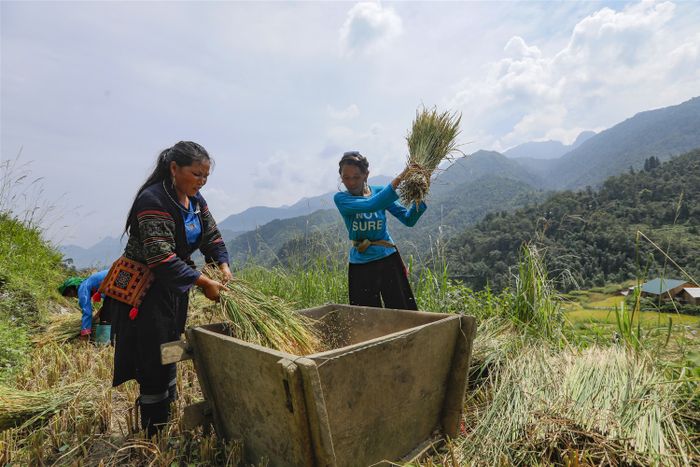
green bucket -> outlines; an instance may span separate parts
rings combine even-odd
[[[95,331],[94,342],[99,345],[110,345],[111,328],[111,324],[98,324]]]

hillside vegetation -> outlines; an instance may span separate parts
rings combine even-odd
[[[414,227],[408,228],[388,215],[389,230],[404,256],[413,256],[420,263],[430,255],[430,248],[439,235],[444,238],[454,235],[483,218],[487,213],[495,211],[509,211],[545,198],[545,193],[518,179],[479,173],[477,178],[461,182],[446,177],[438,179],[428,201],[429,208]],[[337,258],[344,258],[350,246],[344,224],[336,209],[318,211],[306,216],[272,221],[254,230],[240,235],[226,244],[235,263],[241,264],[250,260],[260,264],[269,266],[281,264],[286,265],[314,260],[320,253]]]
[[[4,212],[0,214],[0,272],[0,381],[11,373],[25,360],[29,346],[29,332],[51,313],[65,302],[55,289],[65,278],[61,262],[61,256],[55,249],[44,242],[38,229],[26,226],[8,213]]]
[[[633,171],[607,179],[599,190],[569,191],[557,193],[546,200],[512,212],[490,213],[480,222],[452,240],[449,249],[451,272],[472,287],[482,288],[487,285],[499,289],[509,285],[511,274],[509,270],[523,242],[536,242],[544,249],[548,266],[555,275],[558,287],[565,290],[622,281],[644,274],[651,276],[662,275],[665,262],[661,253],[636,232],[641,232],[660,247],[693,277],[700,278],[700,156],[700,150],[695,150],[660,165],[647,162],[647,170]],[[679,276],[677,269],[672,275]]]

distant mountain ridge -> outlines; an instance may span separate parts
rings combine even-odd
[[[247,209],[239,213],[231,215],[222,220],[218,224],[221,229],[227,229],[237,231],[250,231],[271,221],[278,219],[285,219],[307,215],[321,209],[334,209],[333,196],[336,192],[328,192],[317,196],[304,198],[289,206],[274,207],[256,206]],[[372,178],[368,181],[372,184],[385,184],[391,182],[391,177],[380,175]]]
[[[94,245],[88,248],[81,247],[76,245],[67,245],[59,246],[59,250],[63,255],[65,260],[69,260],[77,269],[92,268],[102,269],[109,266],[115,260],[122,255],[126,243],[127,237],[123,237],[123,244],[121,239],[113,237],[107,236]]]
[[[428,232],[423,232],[424,226],[445,225],[445,230],[453,233],[476,221],[488,212],[508,211],[517,208],[519,203],[529,203],[551,190],[582,189],[589,185],[594,188],[611,176],[627,172],[631,166],[637,171],[643,167],[645,159],[653,155],[663,161],[681,153],[700,147],[700,98],[696,97],[678,105],[640,113],[600,133],[582,132],[572,145],[557,145],[573,149],[557,159],[527,158],[525,152],[515,154],[519,157],[509,157],[498,152],[481,150],[458,160],[437,175],[432,183],[429,201],[430,209],[416,228],[407,229],[395,222],[391,228],[398,238],[406,239],[421,249]],[[289,206],[275,207],[255,206],[219,221],[219,227],[226,243],[236,250],[244,244],[230,243],[243,232],[257,231],[267,232],[264,228],[270,221],[294,219],[291,224],[305,223],[310,226],[319,221],[319,227],[332,225],[328,217],[314,216],[302,219],[318,211],[334,211],[333,191],[312,197],[304,198]],[[89,249],[68,245],[61,248],[65,256],[72,258],[78,268],[105,263],[121,254],[123,245],[109,247],[109,237]],[[267,241],[270,237],[274,249],[282,248],[290,236],[271,234],[274,228],[259,239]],[[549,142],[524,144],[505,152],[511,156],[516,149],[536,148]],[[371,184],[387,184],[391,177],[380,176],[370,179]],[[276,222],[276,229],[285,228],[286,222]],[[252,244],[248,235],[246,250]]]
[[[510,158],[551,159],[556,159],[562,156],[568,152],[578,147],[584,142],[597,134],[593,131],[588,130],[580,133],[574,142],[570,145],[566,145],[558,141],[529,142],[521,144],[505,151],[503,155]]]
[[[256,262],[267,265],[273,265],[278,263],[278,255],[280,250],[287,242],[302,237],[324,235],[326,230],[333,225],[340,226],[341,219],[336,209],[321,209],[307,215],[283,219],[276,219],[248,232],[242,234],[226,243],[230,258],[233,264],[242,263],[254,258]]]
[[[653,155],[663,161],[700,147],[700,97],[696,97],[678,105],[642,112],[588,139],[575,149],[565,154],[553,164],[545,176],[549,189],[579,189],[600,184],[608,177],[622,173],[631,167],[637,170],[643,168],[644,161]]]
[[[435,180],[431,182],[431,196],[442,196],[446,192],[466,183],[475,181],[485,176],[496,176],[521,181],[536,187],[540,186],[543,182],[538,176],[528,171],[524,171],[522,165],[515,160],[507,158],[503,154],[493,151],[480,150],[466,157],[458,159],[442,172],[438,173]]]

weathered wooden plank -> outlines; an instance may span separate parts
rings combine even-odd
[[[258,464],[264,461],[270,466],[307,465],[309,448],[308,443],[304,444],[304,434],[308,429],[299,422],[294,411],[299,405],[293,401],[301,397],[292,393],[296,384],[279,360],[295,358],[290,355],[246,342],[202,328],[193,328],[191,332],[195,363],[200,380],[205,379],[206,399],[212,403],[217,434],[226,439],[243,441],[245,464]]]
[[[200,401],[184,408],[184,411],[182,419],[182,423],[185,430],[192,430],[200,426],[206,426],[212,423],[212,413],[210,405],[207,401]]]
[[[456,337],[456,342],[451,367],[448,378],[441,418],[442,431],[448,438],[456,438],[459,433],[459,427],[464,404],[464,398],[467,386],[467,377],[471,359],[472,345],[476,330],[476,320],[472,317],[460,316],[460,330]]]
[[[333,438],[331,430],[322,387],[317,367],[315,362],[307,358],[300,358],[295,361],[301,372],[302,377],[311,437],[313,444],[313,449],[315,460],[315,465],[319,467],[335,467],[337,462],[333,444]]]
[[[394,461],[404,456],[440,428],[440,418],[460,320],[458,315],[441,315],[442,319],[333,352],[308,356],[317,363],[336,459],[339,466],[369,465],[384,460]]]
[[[161,345],[161,362],[163,365],[191,359],[192,357],[191,349],[188,343],[181,340],[166,343]]]
[[[206,361],[200,354],[195,355],[196,341],[196,334],[194,330],[190,328],[185,331],[188,343],[192,346],[192,351],[194,362],[194,366],[203,396],[208,403],[211,413],[211,418],[217,433],[222,433],[223,427],[222,420],[226,415],[217,410],[217,402],[214,396],[209,378],[209,373]]]
[[[310,467],[314,466],[313,444],[311,438],[308,414],[304,392],[302,375],[298,366],[290,359],[284,358],[278,362],[281,366],[283,373],[288,400],[287,401],[288,409],[292,412],[298,435],[298,442],[302,457],[306,465]]]

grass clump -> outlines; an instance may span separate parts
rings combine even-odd
[[[13,316],[25,323],[37,322],[50,309],[49,301],[60,300],[56,287],[63,281],[64,271],[61,254],[54,249],[41,238],[41,233],[38,229],[26,226],[6,213],[0,213],[0,272],[0,293],[3,297],[0,301],[0,311],[7,316]]]
[[[524,244],[522,248],[522,254],[518,267],[518,274],[515,279],[515,287],[513,292],[512,315],[515,320],[528,326],[528,328],[536,333],[548,338],[560,338],[564,318],[557,292],[549,278],[543,259],[537,248],[531,244]]]
[[[41,238],[41,232],[36,228],[27,226],[7,212],[0,212],[0,381],[9,378],[25,361],[31,347],[30,332],[49,315],[51,310],[57,307],[56,302],[65,301],[51,284],[60,284],[63,279],[63,269],[61,265],[61,255]]]
[[[0,381],[10,377],[26,360],[31,344],[27,331],[24,327],[16,325],[9,321],[0,320]]]
[[[406,207],[414,203],[417,204],[424,200],[429,190],[431,176],[441,162],[446,159],[457,150],[456,139],[460,131],[461,114],[446,112],[439,113],[436,109],[428,110],[424,108],[418,110],[411,131],[407,137],[407,141],[409,149],[408,165],[411,169],[404,179],[401,185],[401,200]]]
[[[242,269],[236,271],[235,275],[251,284],[262,293],[279,297],[297,308],[302,309],[332,303],[347,303],[348,297],[347,263],[331,258],[319,258],[309,262],[302,267],[286,268],[279,267],[267,268],[251,263],[246,264]]]
[[[287,302],[275,296],[269,296],[252,287],[246,282],[236,277],[226,283],[226,291],[221,291],[219,304],[215,308],[221,317],[232,324],[234,336],[242,340],[278,350],[294,354],[309,354],[320,350],[320,339],[313,327],[313,321],[303,315],[294,312],[291,305]],[[214,268],[206,268],[205,273],[215,279],[219,277],[218,270]]]

